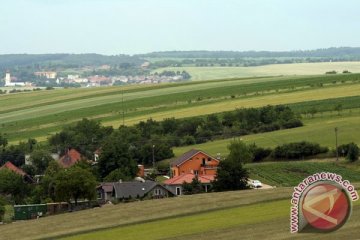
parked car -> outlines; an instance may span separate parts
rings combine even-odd
[[[258,180],[251,180],[250,183],[250,187],[255,188],[261,188],[262,187],[262,183]]]

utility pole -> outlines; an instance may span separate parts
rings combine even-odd
[[[155,145],[152,145],[152,156],[153,168],[155,172],[155,160],[154,151]]]
[[[122,126],[124,126],[124,117],[125,113],[124,104],[124,95],[123,97],[124,93],[124,91],[122,88],[122,118],[123,122],[122,120]]]
[[[336,161],[340,160],[339,159],[338,150],[338,129],[339,128],[335,127],[335,133],[336,147]]]

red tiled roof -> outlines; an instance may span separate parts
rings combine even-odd
[[[10,170],[20,175],[25,176],[27,175],[23,170],[17,167],[9,161],[5,163],[0,169],[4,169],[5,168]]]
[[[59,163],[65,168],[67,168],[73,165],[79,161],[81,160],[81,155],[77,150],[73,149],[72,149],[67,152],[69,153],[67,153],[59,159]]]
[[[193,179],[194,177],[195,179],[195,174],[189,173],[187,174],[183,174],[176,177],[165,180],[164,183],[166,185],[180,185],[184,183],[184,182],[189,183],[191,183]],[[215,179],[215,175],[198,175],[198,180],[202,183],[209,183]]]

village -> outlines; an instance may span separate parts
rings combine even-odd
[[[191,76],[185,71],[180,72],[166,71],[159,73],[158,72],[152,73],[144,70],[141,74],[121,75],[107,74],[112,68],[108,65],[104,65],[97,68],[100,71],[104,72],[104,75],[96,74],[65,74],[61,72],[51,71],[37,71],[32,73],[31,79],[24,80],[12,75],[10,70],[7,70],[3,79],[3,87],[25,87],[29,88],[34,87],[42,87],[46,86],[57,87],[89,87],[112,86],[132,84],[155,84],[175,82],[186,80],[190,79]],[[149,63],[145,62],[140,69],[147,70]]]
[[[201,188],[200,192],[210,192],[212,188],[212,182],[214,181],[217,169],[219,163],[219,159],[211,156],[205,152],[193,149],[172,160],[169,169],[170,176],[164,176],[165,180],[161,182],[150,180],[149,176],[156,169],[145,169],[143,165],[138,165],[138,172],[136,177],[131,181],[123,181],[120,179],[116,182],[102,182],[96,186],[97,197],[96,201],[80,201],[78,205],[74,208],[71,204],[66,202],[40,204],[22,205],[14,205],[14,220],[22,220],[31,219],[64,212],[72,210],[78,210],[101,205],[141,200],[145,200],[174,197],[186,194],[192,194],[185,189],[188,183],[189,185],[196,180]],[[53,154],[52,156],[61,167],[66,169],[78,164],[85,159],[76,149],[70,149],[63,155]],[[31,184],[38,184],[45,175],[37,175],[32,177],[23,170],[17,167],[9,161],[0,167],[0,171],[7,169],[21,176],[24,182]],[[102,151],[98,150],[94,153],[93,160],[86,160],[86,162],[92,165],[96,165]],[[29,160],[29,154],[25,158],[25,165],[29,165],[33,164]]]

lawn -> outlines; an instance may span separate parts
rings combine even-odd
[[[323,74],[329,71],[333,71],[334,70],[340,73],[344,70],[348,70],[353,73],[360,72],[360,62],[327,62],[325,63],[308,63],[286,64],[277,64],[261,66],[249,67],[175,67],[161,68],[152,71],[155,72],[161,72],[165,70],[176,71],[181,71],[185,70],[192,76],[192,80],[199,80],[218,79],[240,77],[267,76],[294,75],[312,75]]]

